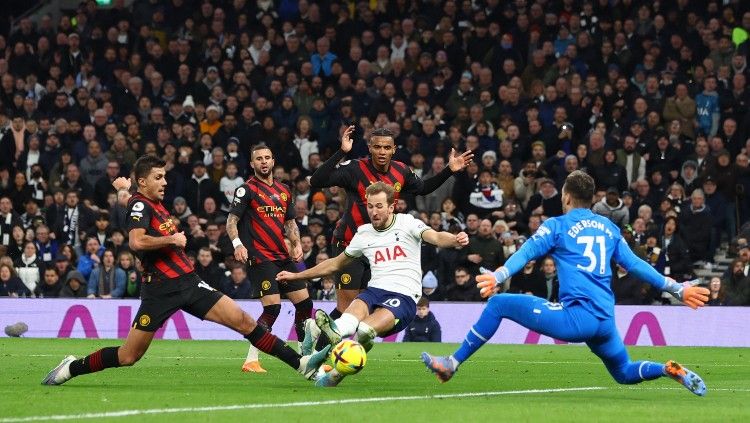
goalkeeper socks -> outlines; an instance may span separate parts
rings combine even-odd
[[[500,310],[503,300],[503,296],[495,295],[488,303],[477,322],[473,325],[459,348],[452,356],[459,364],[466,360],[492,337],[499,327],[502,317]]]
[[[118,355],[119,347],[105,347],[83,358],[71,362],[70,367],[70,372],[72,377],[100,371],[106,368],[120,367]]]
[[[305,336],[304,324],[305,320],[306,320],[312,316],[313,304],[312,300],[309,297],[295,304],[295,329],[297,336],[298,341],[302,342]]]
[[[278,358],[297,371],[300,365],[300,355],[271,333],[259,325],[256,325],[255,329],[249,334],[244,337],[261,351],[274,356]]]
[[[337,331],[340,335],[344,338],[348,337],[355,333],[360,322],[355,316],[349,313],[343,313],[340,318],[336,319],[334,323],[335,323]]]
[[[329,344],[329,340],[325,333],[321,333],[318,338],[318,342],[316,343],[315,350],[318,351],[322,349]],[[333,308],[335,309],[329,313],[329,317],[334,321],[339,318],[343,314],[337,308]]]

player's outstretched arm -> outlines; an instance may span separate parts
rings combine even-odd
[[[614,259],[618,263],[629,272],[634,274],[638,278],[650,284],[659,290],[667,292],[691,308],[696,309],[705,305],[708,300],[709,290],[705,288],[694,286],[691,282],[679,283],[670,277],[663,276],[659,273],[650,265],[635,255],[624,240],[620,239],[615,248]]]
[[[415,193],[418,195],[426,195],[432,193],[444,183],[451,176],[456,172],[464,169],[473,159],[473,151],[467,151],[459,154],[452,148],[447,166],[439,173],[429,178],[423,180],[421,188]]]
[[[354,259],[346,255],[346,253],[342,253],[337,256],[326,260],[309,269],[296,273],[285,271],[279,272],[276,276],[276,280],[279,282],[285,282],[289,281],[313,279],[329,275],[341,269]]]
[[[303,254],[300,242],[300,235],[298,225],[294,219],[290,219],[285,222],[285,236],[289,239],[291,246],[291,251],[289,251],[291,257],[295,262],[299,262],[302,260]]]
[[[353,143],[351,136],[353,134],[355,127],[353,126],[348,126],[342,134],[341,148],[334,153],[331,157],[319,166],[310,178],[309,182],[312,188],[324,188],[333,185],[330,181],[338,163],[352,149]]]
[[[141,228],[137,228],[129,231],[129,247],[137,251],[142,251],[155,250],[166,247],[173,246],[184,248],[186,244],[186,238],[183,231],[169,236],[161,236],[157,237],[146,235],[146,230]]]
[[[422,239],[427,242],[440,248],[461,248],[469,244],[469,238],[467,234],[463,232],[454,235],[452,233],[441,231],[439,232],[432,229],[427,229],[422,234]]]

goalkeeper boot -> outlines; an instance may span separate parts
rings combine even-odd
[[[423,351],[421,358],[427,368],[435,374],[440,382],[444,383],[451,379],[457,370],[451,357],[447,356],[433,356]]]
[[[311,380],[317,374],[318,370],[325,362],[328,358],[331,348],[330,344],[321,350],[310,355],[302,356],[300,359],[300,367],[298,370],[306,379]]]
[[[317,343],[319,337],[321,333],[321,331],[316,324],[315,320],[309,318],[304,321],[304,329],[305,335],[304,339],[301,344],[301,355],[310,355],[313,351],[314,347]]]
[[[332,369],[317,379],[315,386],[320,387],[334,387],[338,385],[342,381],[345,376],[334,369]]]
[[[706,394],[707,388],[704,382],[700,376],[676,362],[671,360],[665,364],[665,374],[684,386],[693,393],[699,396],[705,396]]]
[[[64,383],[72,378],[70,371],[70,364],[77,359],[73,356],[66,356],[60,363],[60,364],[50,371],[47,375],[42,382],[42,384],[47,385],[60,385]]]
[[[331,317],[324,311],[320,309],[316,310],[315,319],[316,324],[320,330],[328,337],[330,345],[334,346],[341,342],[342,337],[339,333],[335,323]]]

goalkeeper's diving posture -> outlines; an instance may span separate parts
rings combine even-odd
[[[530,260],[549,254],[553,257],[559,273],[560,287],[560,303],[551,303],[542,298],[519,294],[499,294],[491,297],[477,322],[470,329],[460,347],[451,356],[441,357],[422,353],[422,360],[441,382],[446,382],[454,375],[460,365],[494,335],[503,319],[507,318],[527,328],[547,336],[570,342],[584,342],[603,362],[614,379],[620,384],[632,384],[668,376],[680,383],[693,393],[702,396],[706,393],[705,383],[698,375],[672,360],[665,364],[647,361],[631,361],[615,325],[614,314],[614,296],[610,287],[612,275],[611,259],[615,261],[642,280],[663,291],[667,292],[695,310],[708,300],[708,289],[677,282],[660,274],[634,254],[620,234],[619,228],[605,217],[595,214],[589,209],[595,188],[594,180],[583,171],[574,171],[566,179],[562,193],[564,215],[546,220],[533,236],[495,272],[485,272],[477,277],[482,295],[487,297],[499,292],[501,286]]]

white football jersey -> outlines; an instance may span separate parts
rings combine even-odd
[[[360,257],[364,255],[369,261],[371,270],[371,278],[367,286],[409,296],[416,302],[422,294],[421,250],[422,234],[431,228],[409,214],[395,214],[395,218],[389,227],[382,230],[376,230],[370,223],[359,227],[352,240],[345,250],[345,254],[351,257]]]

